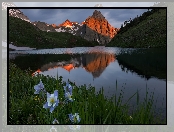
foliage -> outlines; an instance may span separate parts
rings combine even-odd
[[[90,41],[90,42],[84,39],[79,36],[75,36],[70,33],[64,32],[53,32],[41,31],[40,29],[28,22],[27,22],[15,17],[9,16],[9,42],[13,42],[15,46],[20,46],[31,47],[39,49],[44,48],[44,49],[49,48],[65,48],[79,46],[79,47],[84,46],[82,47],[89,46],[87,47],[99,45],[98,44],[97,42]]]
[[[60,102],[64,100],[64,90],[65,82],[62,82],[62,76],[56,79],[39,75],[35,77],[31,77],[28,71],[22,71],[14,65],[15,64],[10,63],[9,72],[9,123],[12,124],[52,124],[52,123],[56,117],[60,124],[70,124],[67,113],[74,113],[78,112],[81,119],[79,124],[147,124],[166,123],[159,120],[155,120],[159,117],[153,117],[153,111],[152,107],[153,103],[153,94],[150,99],[146,97],[144,104],[139,103],[138,91],[128,99],[127,103],[122,104],[123,91],[121,90],[119,97],[114,96],[110,99],[107,99],[103,94],[103,88],[97,93],[95,92],[95,88],[90,86],[89,87],[85,85],[78,87],[72,82],[69,83],[73,86],[72,98],[73,102],[68,103],[64,108],[61,103],[54,109],[53,113],[50,113],[48,109],[44,109],[43,106],[46,100],[42,95],[34,95],[34,86],[39,83],[40,79],[41,79],[47,92],[51,93],[55,90],[59,90],[58,95]],[[130,115],[128,102],[132,98],[137,95],[137,110]],[[117,88],[117,81],[116,83],[116,90]]]
[[[145,12],[140,16],[135,18],[129,23],[127,23],[125,27],[122,26],[119,32],[107,45],[108,46],[120,47],[135,48],[149,48],[147,47],[156,48],[162,48],[166,47],[167,37],[167,24],[166,9],[153,9],[150,11]]]
[[[123,71],[126,69],[132,71],[132,70],[139,74],[139,75],[144,76],[148,79],[152,77],[156,77],[160,79],[167,79],[167,62],[166,60],[167,54],[165,49],[156,49],[150,48],[152,49],[140,49],[134,50],[130,53],[121,52],[121,53],[117,55],[117,59],[120,66],[121,65]]]

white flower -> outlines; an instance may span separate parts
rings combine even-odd
[[[58,90],[56,90],[55,89],[54,94],[49,94],[47,91],[47,101],[43,106],[43,108],[50,108],[50,109],[51,114],[54,109],[55,109],[56,105],[57,107],[59,102],[58,95]]]
[[[59,124],[59,121],[55,118],[53,122],[51,123],[55,124]]]

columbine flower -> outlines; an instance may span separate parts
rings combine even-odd
[[[69,115],[69,120],[70,118],[71,122],[75,123],[79,123],[81,119],[80,117],[79,119],[79,115],[80,114],[76,113],[73,115],[72,116],[72,112],[71,114],[67,114]]]
[[[41,80],[41,78],[39,84],[34,86],[34,89],[37,90],[33,93],[35,94],[39,94],[40,90],[44,90],[44,86]]]
[[[53,122],[51,123],[55,124],[59,124],[59,121],[55,118]]]
[[[72,96],[72,89],[73,87],[68,83],[66,83],[66,86],[63,86],[66,94],[68,91]]]
[[[72,102],[73,101],[72,96],[72,86],[68,83],[67,82],[65,87],[64,85],[65,97],[65,98]]]
[[[78,125],[68,125],[71,130],[80,130],[80,127],[82,126]]]
[[[50,108],[50,112],[52,113],[52,112],[55,108],[57,105],[58,107],[59,99],[57,99],[58,97],[58,90],[56,90],[55,89],[54,94],[49,94],[47,91],[47,101],[45,105],[43,105],[43,108]]]
[[[66,94],[65,92],[65,98],[72,102],[73,101],[72,96],[73,95],[69,93],[71,92],[67,92]]]

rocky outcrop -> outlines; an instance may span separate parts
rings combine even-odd
[[[110,36],[108,37],[113,38],[117,33],[119,29],[117,28],[115,28],[109,24],[109,23],[101,13],[101,12],[96,10],[94,11],[92,16],[87,18],[83,23],[84,24],[85,24],[93,30],[105,36]]]
[[[86,26],[83,26],[80,30],[77,35],[79,35],[88,40],[91,40],[92,39],[99,42],[101,44],[106,44],[116,35],[119,30],[118,28],[115,28],[109,24],[109,23],[101,13],[100,11],[95,10],[93,13],[93,15],[88,17],[84,22],[81,23]],[[81,34],[86,33],[83,35]]]
[[[24,13],[19,10],[20,9],[15,8],[13,9],[9,9],[9,16],[11,16],[19,18],[28,22],[30,22],[29,18],[23,14]],[[2,11],[6,11],[7,9],[7,7],[16,7],[16,5],[12,2],[2,2]]]
[[[56,24],[51,24],[53,28],[56,28],[57,27]]]
[[[44,22],[36,21],[31,23],[40,29],[40,30],[50,32],[56,32],[55,28],[53,26],[46,23]]]
[[[60,23],[57,27],[54,23],[54,25],[52,25],[55,29],[57,32],[66,32],[70,33],[74,35],[76,35],[77,31],[81,28],[82,25],[77,22],[71,22],[71,21],[67,19],[66,21],[61,24]]]
[[[75,24],[79,24],[76,22],[71,22],[71,21],[67,19],[66,21],[61,24],[58,25],[58,27],[64,26],[65,27],[71,27]]]
[[[99,44],[104,45],[105,45],[110,42],[112,38],[116,35],[119,30],[118,28],[115,28],[109,24],[109,23],[101,13],[100,11],[95,10],[93,13],[93,15],[88,17],[85,21],[80,24],[76,22],[71,22],[71,21],[67,19],[66,21],[61,24],[57,25],[59,26],[53,25],[53,26],[57,32],[68,32],[73,34],[74,35],[80,36],[85,39],[89,41],[97,41]]]
[[[94,30],[93,30],[85,24],[77,31],[76,35],[79,36],[80,36],[85,39],[89,41],[96,41],[100,44],[106,44],[110,42],[111,38],[109,36],[105,36],[99,33]]]
[[[11,16],[19,18],[28,22],[30,22],[29,18],[22,13],[24,12],[22,12],[18,9],[10,9],[9,12],[9,16]]]

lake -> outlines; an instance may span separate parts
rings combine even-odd
[[[162,112],[162,116],[166,118],[166,96],[167,86],[166,88],[167,64],[166,49],[138,49],[124,48],[96,46],[97,47],[82,47],[68,48],[46,49],[35,50],[15,51],[9,51],[9,57],[10,61],[14,63],[23,70],[30,68],[33,72],[31,76],[33,75],[42,74],[46,76],[57,77],[57,75],[63,77],[63,81],[68,81],[68,79],[73,82],[78,86],[86,84],[88,86],[89,84],[96,87],[97,92],[102,86],[104,89],[104,93],[108,98],[115,94],[119,96],[121,89],[124,92],[123,97],[123,103],[125,103],[133,94],[139,90],[140,102],[143,101],[146,96],[146,86],[148,90],[148,97],[150,97],[154,91],[154,99],[155,103],[154,106],[157,113]],[[130,100],[130,106],[136,106],[136,96]],[[117,92],[116,89],[116,80],[117,82]]]

